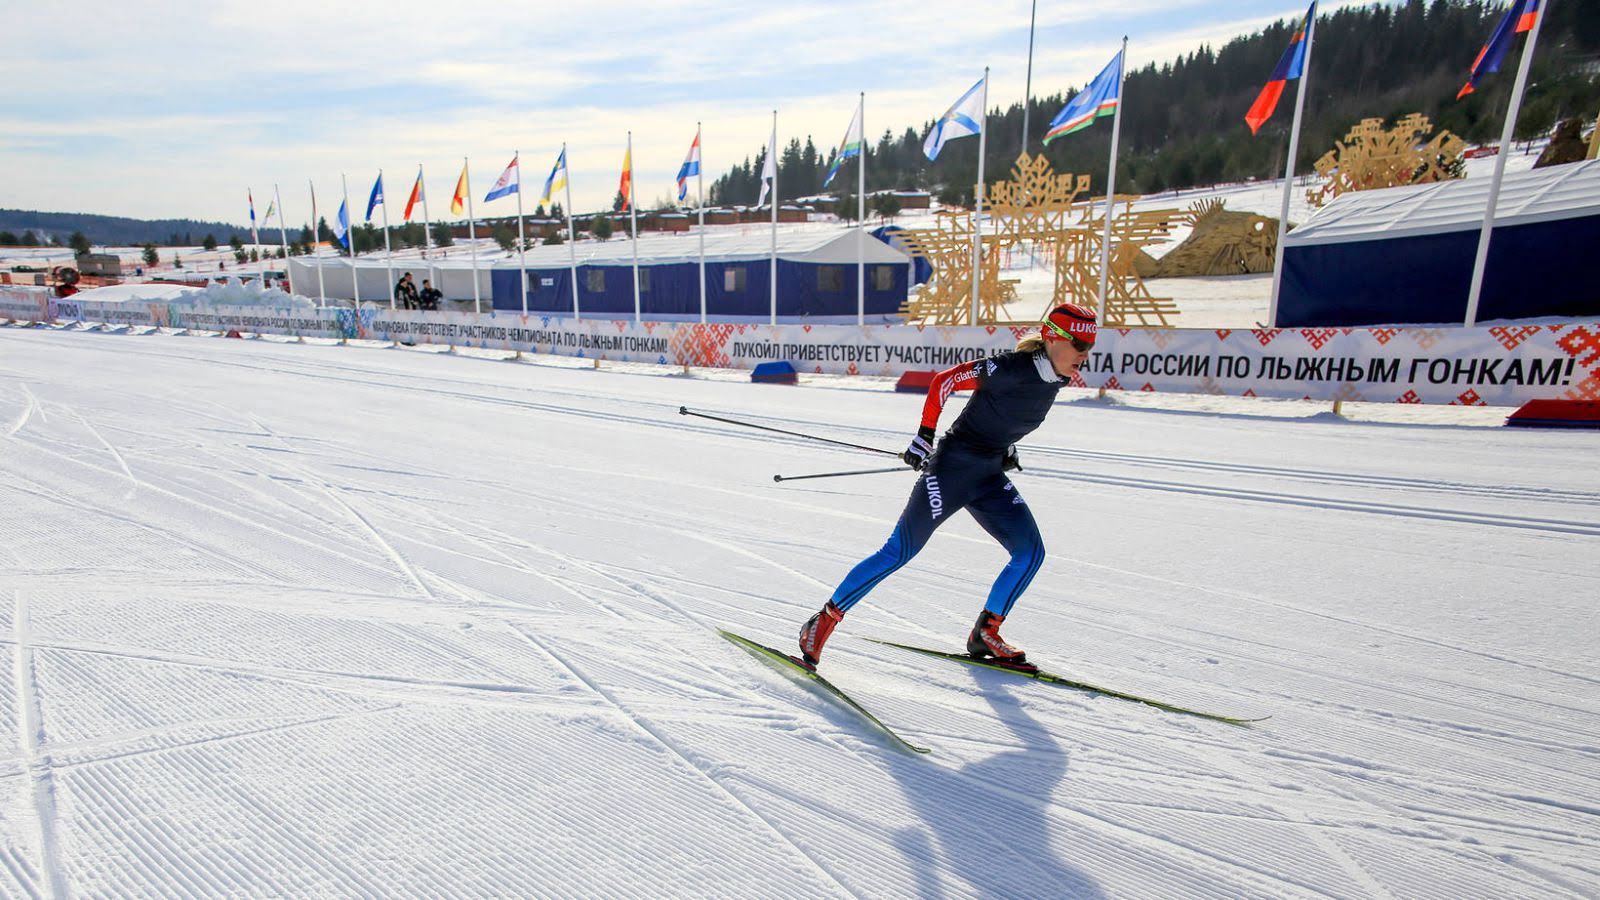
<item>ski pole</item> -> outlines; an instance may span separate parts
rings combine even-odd
[[[813,435],[765,426],[688,410],[685,406],[680,406],[679,411],[681,415],[701,417],[721,422],[803,438],[824,443],[895,457],[899,457],[901,453],[821,437]]]
[[[772,479],[776,482],[809,479],[848,476],[908,471],[910,467],[900,466],[901,467],[866,470],[846,471],[825,473],[799,476],[792,476],[774,475]]]

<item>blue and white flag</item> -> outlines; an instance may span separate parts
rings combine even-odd
[[[334,225],[334,234],[338,241],[348,249],[349,219],[346,203],[342,201]]]
[[[836,155],[827,173],[822,186],[826,189],[846,161],[861,156],[863,144],[861,109],[859,105],[847,129],[846,135],[841,141]]]
[[[947,142],[957,138],[980,134],[984,115],[985,79],[981,79],[951,106],[949,110],[936,122],[924,142],[924,153],[930,161],[935,160]]]
[[[775,193],[775,187],[777,176],[777,170],[776,157],[777,153],[776,128],[775,124],[770,138],[760,183],[760,192],[756,204],[757,208],[763,206],[769,192]],[[777,203],[776,196],[773,203]]]
[[[365,216],[367,223],[371,222],[374,209],[378,205],[384,203],[384,193],[383,189],[382,176],[380,172],[370,194]]]
[[[514,158],[494,184],[483,202],[489,202],[514,193],[519,193],[519,183],[520,185],[518,158]]]
[[[686,196],[688,178],[700,175],[701,170],[700,139],[700,134],[698,130],[686,157],[677,175],[678,201],[683,202]]]

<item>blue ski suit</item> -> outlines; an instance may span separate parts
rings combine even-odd
[[[1034,577],[1046,555],[1037,525],[1023,498],[1002,469],[1013,444],[1043,423],[1060,389],[1069,383],[1055,372],[1045,351],[1012,352],[959,365],[938,374],[929,389],[922,420],[924,433],[932,437],[945,401],[954,390],[976,391],[931,455],[892,533],[881,549],[855,566],[833,593],[832,603],[846,613],[886,577],[906,564],[920,551],[938,527],[963,508],[969,510],[975,520],[1010,553],[1010,560],[992,586],[986,605],[988,611],[1005,617]]]

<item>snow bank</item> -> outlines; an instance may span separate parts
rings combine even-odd
[[[212,281],[203,289],[187,289],[172,298],[172,302],[188,304],[237,307],[241,306],[292,307],[315,308],[315,302],[307,297],[286,292],[276,287],[262,288],[260,282],[255,280],[245,283],[234,277],[230,277],[221,282]]]

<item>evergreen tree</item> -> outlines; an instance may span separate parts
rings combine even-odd
[[[77,256],[84,256],[90,253],[91,249],[91,244],[89,240],[82,232],[74,231],[69,240],[69,245]]]
[[[142,258],[145,264],[152,267],[159,263],[159,255],[154,243],[146,243],[143,248]]]
[[[599,240],[604,241],[609,239],[613,233],[613,226],[609,217],[602,214],[593,217],[591,228],[593,235]]]
[[[214,236],[210,234],[207,234],[204,239],[202,245],[204,250],[208,252],[215,251],[218,246],[218,242]]]

